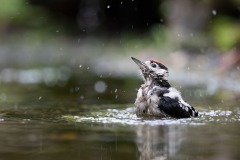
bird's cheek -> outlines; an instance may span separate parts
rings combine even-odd
[[[165,70],[161,69],[156,72],[158,75],[163,75],[167,72]]]

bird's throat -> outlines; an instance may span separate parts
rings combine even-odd
[[[145,85],[149,86],[153,84],[159,86],[163,87],[170,88],[171,86],[168,82],[167,80],[157,80],[149,78],[146,78],[145,81]]]

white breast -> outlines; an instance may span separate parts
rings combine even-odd
[[[154,91],[152,90],[148,92],[147,97],[148,110],[148,114],[159,116],[166,116],[159,110],[158,105],[160,97],[157,97],[159,96],[155,93],[151,91]]]
[[[144,114],[142,113],[147,112],[147,105],[148,107],[147,100],[147,96],[146,98],[147,93],[146,93],[148,89],[148,86],[146,86],[142,85],[141,88],[140,87],[137,93],[137,97],[134,104],[135,104],[136,108],[136,113],[139,114]]]

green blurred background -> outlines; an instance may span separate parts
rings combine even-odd
[[[183,92],[183,96],[195,100],[196,105],[203,100],[209,99],[208,104],[213,100],[238,100],[240,91],[239,83],[240,75],[240,1],[236,0],[229,1],[207,0],[196,1],[192,0],[185,0],[181,1],[175,0],[154,0],[150,1],[144,0],[27,0],[2,0],[0,7],[0,84],[1,93],[0,98],[2,106],[13,106],[28,103],[38,104],[43,101],[48,102],[54,101],[75,102],[82,104],[133,103],[137,88],[141,82],[138,73],[137,68],[130,58],[132,56],[142,60],[153,59],[158,59],[170,68],[170,82]]]
[[[239,149],[240,143],[240,130],[239,126],[240,116],[239,106],[240,102],[240,0],[223,1],[217,0],[48,0],[1,0],[0,5],[0,152],[0,160],[23,160],[30,159],[39,160],[112,159],[116,160],[121,159],[207,159],[211,160],[222,159],[240,159]],[[136,91],[142,82],[136,64],[132,61],[131,56],[144,61],[150,59],[158,59],[169,68],[169,78],[170,84],[180,90],[184,99],[199,111],[200,116],[196,118],[180,119],[158,119],[154,117],[136,117],[133,104],[136,97]]]

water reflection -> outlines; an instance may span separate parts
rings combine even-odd
[[[232,108],[227,110],[226,107],[224,109],[208,110],[200,110],[200,118],[174,119],[160,119],[145,117],[137,117],[134,113],[134,109],[131,107],[124,109],[114,106],[115,109],[103,109],[81,116],[64,116],[63,118],[71,122],[76,122],[80,124],[100,125],[107,129],[107,128],[115,132],[117,128],[124,128],[132,131],[136,134],[134,136],[130,133],[124,138],[129,138],[129,136],[135,139],[135,144],[137,148],[137,158],[140,160],[154,160],[177,159],[218,159],[222,156],[226,159],[233,159],[240,156],[235,151],[236,147],[240,145],[240,141],[231,136],[237,136],[239,132],[238,124],[240,120],[240,116],[239,111]],[[118,139],[118,143],[122,140]],[[232,147],[235,150],[231,150]]]
[[[114,130],[110,130],[105,127],[96,125],[92,126],[83,126],[85,125],[76,126],[71,124],[61,123],[51,123],[39,122],[31,120],[21,120],[13,122],[7,120],[1,123],[0,134],[0,150],[1,160],[8,159],[19,159],[17,160],[33,159],[64,160],[69,159],[73,160],[86,159],[114,159],[118,160],[125,159],[136,159],[136,149],[132,132],[127,130],[123,131]]]
[[[219,159],[219,157],[224,157],[224,159],[239,159],[240,155],[237,151],[240,145],[240,132],[239,128],[240,114],[239,110],[233,108],[228,110],[219,109],[215,110],[200,110],[201,117],[184,119],[180,120],[176,119],[159,119],[146,117],[142,118],[136,117],[132,105],[111,105],[101,106],[87,105],[70,110],[66,108],[53,107],[48,108],[23,109],[1,110],[0,121],[0,149],[1,159],[17,159],[21,160],[30,159],[55,159],[62,160],[69,159],[73,160],[86,159],[99,159],[132,160],[136,159],[143,160],[187,159]]]
[[[180,148],[182,142],[184,138],[187,138],[184,136],[187,131],[187,127],[182,125],[178,126],[177,125],[163,126],[158,126],[142,125],[137,127],[136,131],[137,135],[137,139],[136,142],[138,147],[139,155],[139,160],[161,160],[168,159],[176,155]]]

